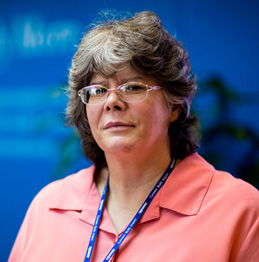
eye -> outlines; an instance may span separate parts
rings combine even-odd
[[[102,96],[106,95],[107,91],[107,89],[103,87],[99,86],[95,86],[93,87],[89,90],[89,94],[91,97]]]
[[[136,83],[131,83],[123,85],[121,89],[123,90],[121,91],[132,93],[137,93],[143,91],[147,90],[146,89],[145,85],[143,85]]]

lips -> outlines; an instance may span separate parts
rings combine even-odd
[[[104,127],[104,129],[116,128],[120,128],[121,126],[121,128],[126,127],[133,127],[134,125],[118,121],[114,122],[108,122]]]

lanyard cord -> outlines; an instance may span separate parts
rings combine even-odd
[[[138,211],[125,230],[111,249],[105,258],[103,262],[108,262],[112,257],[123,241],[127,236],[131,230],[138,221],[161,187],[163,186],[171,172],[173,171],[175,164],[175,160],[173,160],[152,190]],[[109,174],[102,194],[102,196],[99,205],[93,228],[89,242],[84,262],[90,262],[91,257],[99,227],[100,222],[103,211],[104,205],[105,200],[107,192],[109,180]]]

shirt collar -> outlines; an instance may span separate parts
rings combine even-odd
[[[139,223],[143,223],[150,220],[159,218],[160,214],[160,208],[164,208],[181,214],[189,216],[196,215],[199,211],[201,207],[203,201],[209,188],[211,182],[215,171],[214,167],[207,162],[201,157],[197,153],[193,153],[195,154],[190,155],[181,161],[175,168],[168,178],[165,184],[150,204],[150,205],[139,221]]]
[[[49,208],[52,209],[70,210],[81,211],[85,208],[85,204],[88,198],[91,197],[91,189],[93,185],[93,178],[94,174],[95,166],[91,166],[90,168],[84,169],[73,175],[68,176],[61,180],[62,181],[57,181],[57,185],[56,190],[49,204]]]
[[[180,162],[168,178],[163,188],[159,191],[142,217],[140,222],[144,222],[159,217],[159,207],[164,208],[186,215],[193,215],[197,214],[205,197],[215,171],[214,167],[212,166],[196,153],[187,157]],[[93,181],[93,176],[95,168],[93,165],[92,167],[82,170],[75,175],[69,176],[62,180],[50,201],[49,208],[51,209],[72,210],[81,211],[81,219],[89,223],[93,224],[100,200],[100,197]],[[103,216],[107,216],[105,209]]]
[[[215,168],[207,162],[201,157],[196,153],[191,155],[190,155],[180,162],[175,168],[175,169],[169,177],[167,181],[165,186],[161,189],[160,202],[160,206],[180,213],[186,215],[193,215],[197,214],[200,208],[205,197],[215,172]]]

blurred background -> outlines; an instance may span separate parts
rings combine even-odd
[[[1,206],[0,227],[0,261],[6,261],[29,204],[38,191],[53,180],[59,179],[90,165],[82,155],[78,138],[74,130],[64,126],[64,112],[67,100],[64,90],[67,80],[67,75],[72,57],[87,25],[93,21],[101,10],[109,8],[133,12],[147,10],[155,11],[160,17],[166,29],[184,43],[189,52],[193,69],[197,76],[199,85],[198,95],[192,110],[200,116],[202,136],[200,154],[218,169],[225,170],[257,187],[259,186],[259,92],[258,85],[259,37],[258,33],[259,19],[258,13],[259,3],[252,0],[194,0],[130,0],[68,1],[52,0],[38,1],[0,0],[0,177],[0,202]]]

